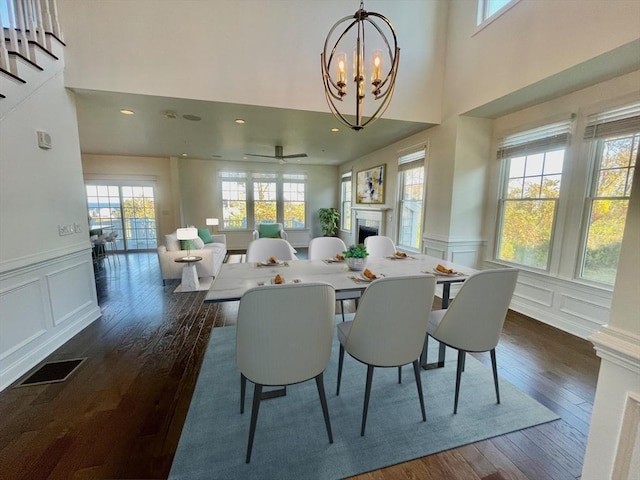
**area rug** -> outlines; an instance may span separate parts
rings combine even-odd
[[[245,414],[239,414],[240,375],[235,362],[235,327],[214,328],[206,353],[170,473],[169,479],[276,479],[281,480],[338,479],[373,470],[554,420],[559,417],[503,379],[500,380],[501,404],[496,404],[491,370],[468,355],[462,381],[458,415],[453,415],[456,353],[449,348],[445,368],[421,372],[428,421],[422,422],[416,388],[411,366],[403,367],[403,383],[398,385],[397,368],[375,369],[365,437],[359,436],[367,368],[346,354],[340,396],[335,396],[338,349],[335,337],[331,361],[325,372],[325,387],[335,443],[329,444],[314,380],[287,387],[287,396],[263,401],[260,408],[251,462],[245,465],[245,458],[251,410],[252,384],[248,382]]]

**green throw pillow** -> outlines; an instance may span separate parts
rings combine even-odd
[[[202,240],[205,244],[213,243],[214,241],[208,228],[198,228],[197,231],[198,231],[198,235]]]
[[[182,250],[195,250],[197,249],[193,242],[193,240],[180,240],[181,251]]]
[[[280,226],[277,224],[259,224],[259,238],[281,238],[280,231]]]

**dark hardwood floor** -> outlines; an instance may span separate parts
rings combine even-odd
[[[53,354],[49,359],[88,358],[65,382],[42,385],[10,387],[0,393],[0,478],[11,480],[117,478],[167,478],[209,336],[219,327],[235,322],[238,304],[203,305],[204,292],[172,294],[177,282],[163,287],[155,253],[120,255],[120,264],[107,265],[96,281],[103,315]],[[361,480],[392,479],[462,479],[505,480],[510,479],[555,480],[580,478],[599,366],[599,361],[590,343],[510,311],[497,352],[500,375],[561,416],[561,420],[487,440],[354,477]],[[488,355],[477,355],[480,360],[489,364]]]

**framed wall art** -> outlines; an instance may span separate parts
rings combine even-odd
[[[358,172],[356,179],[356,203],[361,204],[383,204],[385,201],[384,195],[385,179],[385,164]]]

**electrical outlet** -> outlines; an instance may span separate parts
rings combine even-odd
[[[74,233],[74,227],[71,223],[66,225],[58,225],[58,231],[60,236],[64,236],[69,235]]]
[[[78,223],[74,223],[74,232],[77,233],[82,233],[82,225]]]

